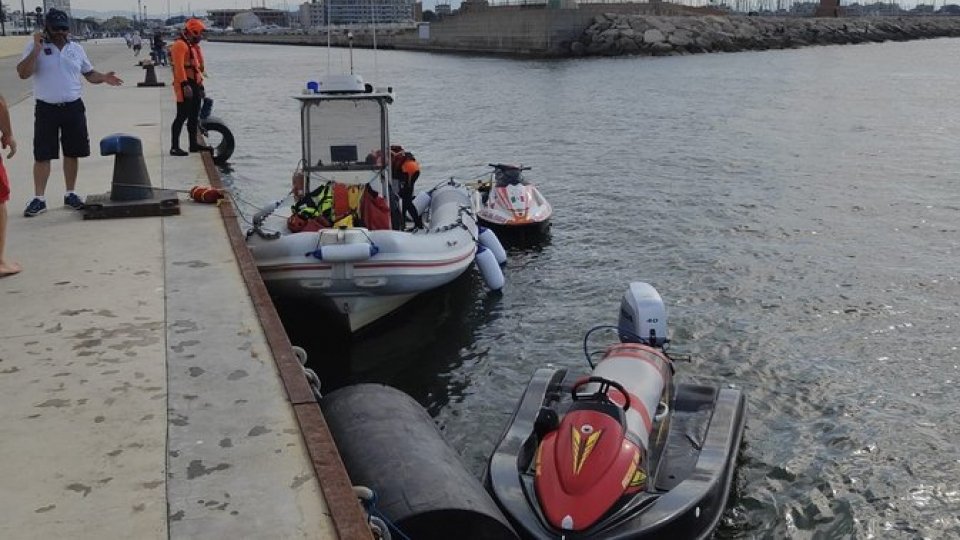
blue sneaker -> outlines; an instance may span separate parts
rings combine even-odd
[[[37,198],[33,198],[28,205],[24,212],[24,217],[33,217],[46,211],[47,207],[45,202]]]
[[[84,208],[84,204],[78,195],[74,193],[69,194],[64,196],[64,205],[69,206],[77,210],[81,210]]]

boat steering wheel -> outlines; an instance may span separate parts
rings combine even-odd
[[[630,409],[630,396],[624,387],[618,382],[598,376],[590,376],[575,383],[571,389],[571,397],[573,401],[578,401],[588,396],[581,396],[577,391],[586,384],[595,383],[600,384],[600,388],[588,397],[595,397],[600,399],[605,402],[614,403],[609,396],[609,389],[612,387],[618,390],[624,398],[625,402],[622,407],[625,412]]]

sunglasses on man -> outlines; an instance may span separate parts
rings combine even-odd
[[[57,26],[51,28],[51,31],[58,32],[69,32],[69,27],[65,26]]]

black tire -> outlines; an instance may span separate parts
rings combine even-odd
[[[232,155],[235,149],[235,140],[233,134],[225,124],[218,122],[204,122],[203,127],[208,133],[212,132],[218,134],[208,138],[214,140],[207,140],[214,145],[213,154],[213,160],[216,164],[221,166],[225,164]],[[219,142],[215,141],[219,138]]]

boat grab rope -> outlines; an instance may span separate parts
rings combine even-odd
[[[459,205],[458,210],[457,219],[449,224],[442,226],[431,232],[434,233],[441,233],[458,228],[462,228],[468,232],[474,242],[479,242],[479,234],[475,235],[465,223],[463,218],[465,214],[475,221],[472,209],[469,205]]]
[[[249,237],[256,234],[264,238],[271,239],[280,238],[280,231],[263,228],[264,221],[286,202],[293,194],[292,190],[286,194],[283,198],[277,200],[262,207],[243,199],[237,195],[231,190],[226,190],[226,194],[230,199],[234,206],[238,215],[242,221],[251,227],[246,234]],[[237,203],[240,203],[251,208],[255,208],[258,210],[250,219],[241,209],[241,205]]]

